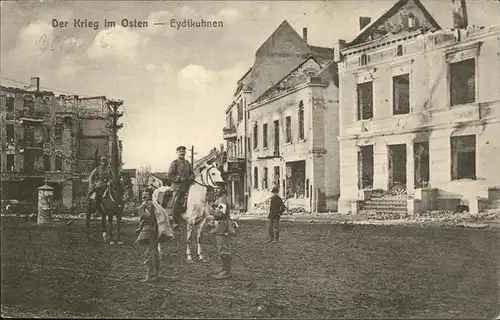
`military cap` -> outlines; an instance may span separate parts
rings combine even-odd
[[[103,160],[107,160],[109,159],[105,156],[104,156],[100,157],[101,162]]]
[[[178,146],[176,150],[178,151],[183,150],[184,150],[185,152],[186,148],[185,146]]]

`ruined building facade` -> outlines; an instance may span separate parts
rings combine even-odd
[[[95,166],[99,157],[104,155],[109,156],[111,148],[111,133],[105,97],[80,98],[76,96],[56,96],[51,92],[39,90],[39,78],[33,78],[31,88],[25,89],[6,87],[0,87],[1,127],[1,192],[3,201],[12,199],[36,203],[37,188],[47,181],[55,190],[54,198],[57,204],[66,208],[78,207],[84,205],[88,188],[88,175]]]
[[[340,89],[340,145],[341,197],[339,203],[339,212],[356,212],[360,210],[393,210],[403,214],[436,209],[453,209],[460,204],[469,206],[471,212],[481,211],[498,202],[500,181],[500,152],[497,141],[500,134],[500,28],[459,25],[453,30],[442,30],[418,0],[402,0],[375,21],[366,26],[352,43],[339,42],[342,56],[338,56]]]
[[[304,114],[307,118],[313,104],[312,91],[317,99],[326,99],[320,91],[329,86],[330,78],[321,84],[322,80],[315,79],[311,84],[306,84],[311,77],[333,61],[331,49],[309,45],[307,41],[307,31],[305,27],[301,37],[286,20],[280,25],[256,51],[254,63],[238,82],[232,103],[226,110],[226,126],[223,130],[223,135],[227,145],[227,160],[225,168],[229,182],[228,188],[234,208],[244,211],[251,211],[264,195],[268,195],[273,185],[272,181],[276,180],[282,196],[294,194],[301,199],[296,201],[297,205],[307,209],[311,209],[311,200],[304,197],[311,192],[305,192],[308,176],[305,168],[302,175],[287,178],[286,172],[290,170],[280,157],[290,154],[297,155],[296,147],[285,146],[285,119],[280,120],[277,129],[273,129],[274,116],[290,106],[289,112],[294,112],[293,121],[297,125],[298,105],[302,99]],[[275,155],[271,147],[274,140],[273,130],[279,130],[282,148],[279,155]],[[269,138],[269,151],[264,151],[262,130],[266,121]],[[298,148],[307,154],[313,151],[313,146]],[[291,180],[298,190],[302,187],[302,191],[285,190],[292,185]],[[256,122],[260,132],[255,140],[254,126]],[[324,121],[331,121],[333,129],[338,128],[334,118]],[[303,159],[297,159],[299,166],[304,166]],[[308,135],[309,126],[305,124],[305,135]],[[304,146],[313,140],[299,142]],[[324,77],[332,71],[323,72]],[[255,179],[255,170],[260,171]],[[286,107],[282,105],[283,101],[287,103]],[[337,102],[337,97],[331,100]],[[322,146],[320,152],[325,152]]]

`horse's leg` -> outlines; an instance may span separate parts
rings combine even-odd
[[[87,205],[86,212],[86,230],[87,236],[89,236],[90,230],[90,226],[91,216],[92,212],[89,205]]]
[[[187,262],[192,262],[191,249],[191,241],[193,228],[193,224],[190,222],[188,222],[187,225],[186,229],[187,229],[186,241],[187,247],[186,252],[187,258]]]
[[[117,225],[117,243],[120,245],[124,244],[123,243],[121,240],[121,226],[122,216],[121,212],[116,215]]]
[[[206,219],[203,219],[201,223],[199,224],[197,232],[197,250],[198,256],[200,261],[204,262],[206,261],[204,257],[203,258],[201,243],[202,245],[203,237],[203,230],[206,223]]]
[[[113,239],[113,216],[110,212],[108,215],[108,232],[110,240],[110,244],[114,244],[116,242]]]
[[[101,225],[103,237],[104,242],[108,243],[108,234],[106,230],[106,215],[103,210],[101,213]]]

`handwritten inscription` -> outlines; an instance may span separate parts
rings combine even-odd
[[[66,28],[70,27],[83,29],[84,28],[89,29],[98,30],[100,25],[98,21],[86,19],[73,19],[72,23],[66,20],[60,21],[56,19],[52,19],[52,28]],[[120,21],[120,25],[125,28],[148,28],[148,21],[139,20],[135,19],[129,19],[125,18]],[[104,27],[109,28],[116,27],[117,23],[115,21],[104,19]]]
[[[48,36],[47,34],[43,34],[38,40],[38,44],[39,46],[38,51],[45,52],[62,51],[67,53],[71,53],[79,49],[83,46],[83,41],[79,34],[74,35],[70,37],[52,36]],[[97,41],[103,49],[107,48],[112,49],[112,47],[106,40],[107,34],[103,34],[101,35],[96,35],[92,41],[92,42]],[[96,37],[100,37],[97,40]]]

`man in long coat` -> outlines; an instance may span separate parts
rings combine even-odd
[[[190,187],[194,180],[194,175],[192,167],[189,161],[185,159],[186,151],[186,146],[179,146],[177,149],[178,158],[172,162],[167,175],[167,185],[171,186],[172,191],[173,219],[174,223],[173,230],[178,229],[178,227],[181,222],[181,215],[184,211],[184,203]]]
[[[95,200],[96,208],[99,213],[102,213],[101,203],[103,194],[109,184],[111,177],[111,169],[108,163],[108,159],[105,157],[100,157],[100,165],[94,169],[90,175],[89,180],[89,185],[88,200],[95,192]],[[90,201],[87,202],[90,203]]]

